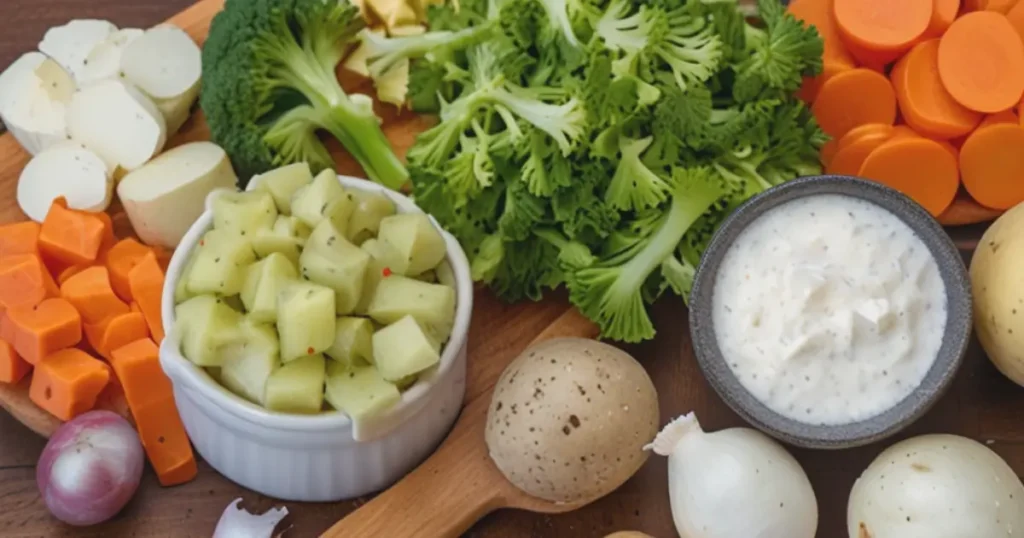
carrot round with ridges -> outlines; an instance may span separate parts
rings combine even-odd
[[[965,135],[974,129],[982,119],[982,115],[961,105],[946,89],[938,73],[938,61],[939,39],[933,39],[918,44],[894,65],[890,76],[904,121],[923,136],[935,139],[947,139]]]
[[[938,52],[938,71],[944,86],[955,100],[967,108],[984,113],[1000,112],[1016,105],[1024,93],[1024,46],[1020,37],[1005,15],[989,11],[977,11],[965,15],[956,20],[940,40]]]
[[[951,154],[937,142],[916,136],[907,136],[894,137],[874,150],[865,160],[858,175],[884,184],[907,195],[934,216],[938,216],[950,206],[954,199],[959,186],[959,176],[957,162]]]
[[[877,123],[892,125],[896,117],[896,98],[891,83],[881,73],[865,68],[858,68],[841,73],[826,81],[812,106],[812,110],[820,126],[826,133],[835,138],[840,138],[853,128],[864,124]]]
[[[1024,127],[1012,124],[995,124],[976,130],[964,143],[960,151],[960,165],[964,187],[975,201],[984,206],[995,209],[1008,209],[1024,201]]]

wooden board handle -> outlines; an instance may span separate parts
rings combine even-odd
[[[453,429],[437,451],[422,464],[393,486],[334,525],[320,536],[327,538],[383,537],[392,538],[458,538],[483,517],[496,509],[509,506],[510,497],[521,495],[504,478],[490,459],[484,440],[485,423],[492,392],[488,390],[466,405]],[[598,334],[598,328],[575,309],[571,308],[537,336],[532,343],[559,337],[595,338]],[[511,356],[503,362],[512,362]]]

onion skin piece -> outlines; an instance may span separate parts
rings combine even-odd
[[[50,439],[43,451],[36,468],[37,483],[43,501],[54,517],[72,526],[90,526],[109,520],[122,510],[138,489],[144,465],[144,452],[136,430],[122,417],[112,412],[100,410],[87,412],[62,425]]]
[[[274,508],[262,514],[255,515],[240,507],[241,498],[236,498],[227,507],[223,513],[214,531],[213,538],[274,538],[276,528],[289,512],[286,507],[280,507]]]

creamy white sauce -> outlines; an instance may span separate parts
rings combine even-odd
[[[774,411],[800,422],[835,425],[865,420],[894,406],[919,385],[938,355],[947,316],[947,298],[937,263],[922,240],[905,223],[886,209],[856,198],[837,195],[815,195],[788,202],[766,212],[741,232],[724,257],[715,281],[712,316],[718,344],[729,367],[748,391]]]

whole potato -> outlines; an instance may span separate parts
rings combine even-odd
[[[527,349],[508,366],[497,383],[488,413],[486,439],[492,460],[511,483],[532,496],[554,502],[592,501],[614,491],[642,466],[648,455],[642,448],[657,434],[659,421],[658,401],[653,383],[641,365],[628,354],[614,347],[592,340],[576,338],[560,338],[543,342]]]
[[[986,353],[997,368],[1005,375],[1018,384],[1024,385],[1024,273],[1021,269],[1024,264],[1024,203],[1013,208],[996,220],[983,235],[973,256],[970,266],[970,276],[972,286],[975,328],[979,340]]]

